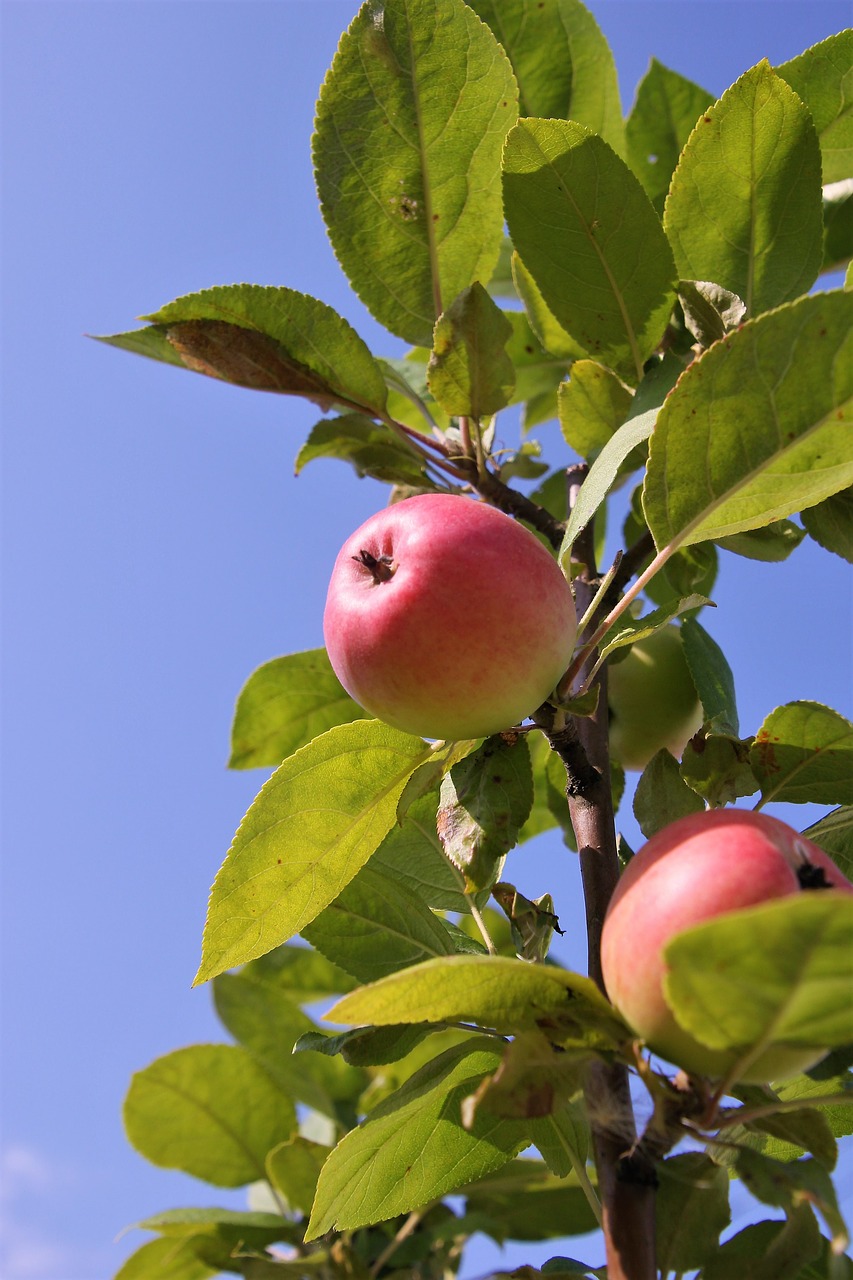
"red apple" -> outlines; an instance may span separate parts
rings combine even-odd
[[[451,739],[479,738],[508,728],[533,712],[552,692],[569,664],[575,641],[576,617],[572,592],[555,559],[526,528],[494,508],[459,495],[419,495],[390,506],[368,519],[342,547],[333,570],[324,616],[324,635],[330,661],[342,685],[362,707],[394,727],[429,738]]]
[[[703,711],[684,656],[679,627],[671,625],[635,643],[625,659],[610,664],[608,674],[608,701],[610,713],[610,751],[625,769],[642,771],[659,749],[666,748],[679,759],[686,744],[702,725]]]
[[[733,809],[707,811],[680,819],[658,832],[630,861],[611,899],[603,929],[601,951],[603,976],[610,1000],[651,1048],[669,1061],[698,1075],[723,1076],[742,1054],[705,1047],[678,1024],[664,998],[664,947],[675,934],[703,921],[823,885],[853,892],[853,886],[820,848],[781,821],[764,814]],[[796,1074],[820,1060],[824,1053],[799,1046],[772,1045],[749,1065],[742,1078],[748,1081],[763,1082]]]

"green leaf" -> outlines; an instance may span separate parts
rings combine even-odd
[[[750,765],[761,786],[762,801],[828,804],[853,804],[853,723],[829,708],[811,701],[797,701],[778,708],[766,718],[756,736],[750,751]]]
[[[701,702],[706,722],[718,730],[736,736],[740,732],[733,673],[721,649],[695,618],[688,618],[681,625],[681,637],[685,659]]]
[[[846,1247],[849,1237],[838,1207],[835,1191],[829,1175],[820,1163],[809,1158],[787,1164],[777,1161],[746,1148],[740,1154],[736,1164],[737,1174],[755,1197],[765,1203],[783,1208],[789,1213],[804,1204],[809,1204],[820,1213],[830,1230],[838,1254]]]
[[[398,1026],[360,1028],[330,1037],[319,1032],[310,1032],[300,1038],[293,1052],[315,1052],[332,1056],[339,1054],[351,1065],[366,1066],[383,1065],[399,1061],[420,1044],[434,1029],[430,1024],[412,1025],[402,1024]]]
[[[313,1021],[294,1004],[273,973],[255,961],[236,973],[221,974],[214,981],[214,1000],[217,1013],[226,1028],[261,1064],[286,1093],[317,1111],[338,1120],[336,1103],[355,1099],[367,1083],[362,1073],[348,1070],[342,1062],[300,1060],[291,1055],[298,1038],[314,1028]]]
[[[356,984],[352,977],[312,949],[298,943],[287,943],[251,962],[250,971],[275,983],[280,990],[298,1004],[303,1004],[352,990]]]
[[[836,494],[803,512],[801,518],[808,534],[825,549],[835,553],[850,563],[853,563],[853,486]]]
[[[853,1041],[853,1009],[849,1000],[853,973],[853,898],[840,892],[816,891],[729,913],[680,933],[663,950],[669,972],[664,980],[665,995],[679,1023],[703,1043],[715,1048],[765,1047],[770,1044],[801,1045],[828,1048]]]
[[[689,1152],[668,1158],[657,1165],[658,1186],[656,1200],[656,1262],[662,1274],[687,1271],[703,1266],[715,1251],[720,1234],[730,1223],[728,1174],[705,1155],[699,1152]]]
[[[775,563],[785,561],[801,542],[805,531],[789,520],[776,520],[762,528],[746,531],[716,540],[720,548],[747,558],[764,562]]]
[[[658,751],[645,768],[638,783],[633,802],[633,811],[643,835],[648,839],[665,826],[679,818],[703,811],[705,806],[701,798],[682,779],[678,763],[666,748]]]
[[[586,354],[581,344],[573,339],[559,323],[548,306],[536,282],[519,257],[518,253],[514,251],[512,257],[512,269],[516,290],[524,305],[532,329],[545,350],[558,359],[569,362]]]
[[[637,618],[623,616],[604,637],[599,650],[600,656],[605,657],[617,650],[633,644],[640,640],[645,639],[667,628],[674,618],[712,603],[704,597],[695,594],[683,599],[671,599],[657,608]]]
[[[512,883],[500,882],[493,886],[492,897],[501,906],[510,922],[513,941],[519,958],[533,962],[544,962],[547,956],[554,931],[561,932],[558,918],[555,913],[552,895],[547,893],[534,900],[527,899]]]
[[[853,1135],[853,1073],[843,1070],[834,1074],[825,1074],[831,1070],[832,1055],[815,1066],[809,1075],[801,1075],[780,1083],[775,1088],[778,1097],[786,1102],[803,1100],[804,1106],[814,1106],[816,1113],[828,1124],[831,1133],[836,1139]],[[836,1102],[819,1104],[820,1098],[836,1097]]]
[[[823,208],[824,230],[822,273],[843,270],[853,256],[853,178],[849,178],[823,187]]]
[[[319,96],[313,152],[319,198],[334,250],[357,294],[379,322],[399,337],[418,345],[431,345],[434,322],[448,304],[475,280],[488,281],[497,263],[503,235],[499,176],[503,140],[517,113],[517,91],[509,63],[491,33],[461,0],[445,0],[439,8],[432,0],[367,0],[343,37]]]
[[[664,214],[664,224],[680,275],[686,279],[712,281],[740,295],[752,316],[804,294],[814,282],[821,268],[823,231],[820,148],[814,125],[801,100],[764,60],[741,77],[699,120],[684,149],[672,179]]]
[[[124,1106],[124,1121],[128,1139],[140,1153],[157,1166],[178,1169],[219,1186],[236,1187],[265,1177],[264,1162],[268,1151],[278,1143],[289,1139],[297,1129],[293,1103],[280,1091],[260,1065],[242,1048],[225,1045],[196,1045],[167,1054],[133,1076]]]
[[[494,1223],[489,1232],[495,1239],[540,1240],[587,1233],[595,1230],[598,1225],[584,1193],[575,1177],[557,1178],[538,1160],[520,1158],[495,1173],[487,1175],[465,1192],[468,1214],[485,1215]]]
[[[837,808],[806,829],[803,834],[830,855],[847,877],[853,879],[853,807],[847,806]]]
[[[329,1148],[298,1135],[289,1141],[278,1146],[269,1152],[266,1163],[267,1175],[272,1186],[284,1196],[290,1208],[308,1215],[312,1205],[320,1172],[329,1152]]]
[[[811,505],[850,485],[853,475],[853,452],[850,448],[853,388],[853,296],[838,292],[807,297],[748,323],[709,350],[688,367],[660,410],[651,443],[644,492],[644,511],[657,548],[688,545],[761,527]]]
[[[685,782],[713,808],[734,802],[739,798],[752,795],[760,788],[750,764],[749,741],[744,741],[726,732],[704,732],[688,742],[682,755],[681,775]]]
[[[327,1020],[341,1023],[386,1025],[400,1022],[441,1021],[472,1021],[508,1034],[534,1029],[540,1022],[546,1023],[555,1042],[589,1034],[594,1040],[599,1034],[619,1040],[626,1034],[620,1018],[590,979],[549,965],[538,965],[499,956],[458,955],[420,964],[345,996],[326,1016]]]
[[[303,936],[323,954],[362,982],[371,982],[389,973],[434,957],[455,954],[456,949],[447,928],[411,890],[397,882],[371,863],[362,869],[331,904],[303,929]]]
[[[346,693],[332,670],[325,649],[316,649],[273,659],[256,669],[243,687],[238,697],[232,730],[229,768],[240,769],[276,765],[316,737],[336,725],[363,718],[366,714]]]
[[[511,404],[541,400],[550,404],[556,394],[557,389],[569,368],[569,361],[555,357],[546,351],[533,329],[527,315],[519,311],[508,311],[503,313],[513,330],[505,348],[515,368],[515,390],[510,400]],[[530,422],[530,404],[528,403],[525,419],[525,430],[535,423]]]
[[[661,340],[674,302],[675,266],[658,218],[638,180],[605,142],[574,121],[528,119],[520,121],[508,135],[504,155],[504,202],[510,234],[517,251],[557,321],[589,355],[636,382],[642,377],[643,363]]]
[[[527,1126],[530,1138],[542,1156],[549,1170],[557,1177],[564,1178],[579,1167],[584,1168],[589,1154],[591,1138],[588,1114],[582,1097],[572,1100],[551,1115],[535,1119]]]
[[[372,855],[392,826],[399,796],[413,770],[429,756],[430,749],[420,740],[373,720],[336,726],[285,760],[263,787],[242,822],[211,891],[197,983],[261,955],[297,933],[326,907]]]
[[[727,1241],[715,1256],[711,1258],[702,1270],[702,1280],[732,1280],[736,1277],[749,1276],[749,1280],[805,1280],[819,1273],[803,1270],[804,1266],[819,1256],[821,1249],[821,1237],[813,1212],[806,1203],[793,1211],[785,1222],[767,1220],[749,1226]]]
[[[193,1238],[173,1239],[165,1237],[148,1241],[127,1258],[116,1274],[113,1280],[150,1280],[155,1277],[159,1280],[205,1280],[220,1273],[220,1268],[206,1264],[195,1251]]]
[[[622,464],[632,450],[652,435],[658,415],[658,409],[652,409],[625,422],[604,446],[590,468],[571,513],[559,554],[560,564],[565,564],[574,541],[604,501],[613,486]]]
[[[502,1060],[495,1073],[484,1078],[479,1087],[466,1101],[462,1114],[466,1127],[480,1109],[501,1117],[534,1120],[554,1114],[580,1093],[589,1056],[583,1052],[567,1053],[554,1047],[543,1033],[537,1030],[520,1033],[505,1047]]]
[[[332,308],[314,298],[291,289],[241,284],[213,288],[178,298],[147,318],[188,368],[246,387],[304,396],[326,409],[338,404],[380,413],[386,404],[386,389],[380,368],[357,332]],[[143,353],[161,358],[162,343],[155,339]],[[130,345],[112,338],[113,345]],[[140,350],[139,339],[130,349]]]
[[[774,1114],[760,1114],[773,1105],[774,1094],[767,1088],[740,1084],[732,1091],[745,1105],[746,1112],[756,1109],[759,1114],[739,1124],[728,1123],[722,1131],[724,1143],[714,1148],[713,1155],[719,1164],[729,1167],[734,1165],[739,1147],[744,1144],[773,1158],[788,1161],[800,1158],[806,1152],[812,1153],[831,1171],[837,1160],[838,1148],[827,1118],[816,1108],[805,1106],[799,1110],[780,1111]]]
[[[820,140],[824,184],[848,178],[853,170],[853,30],[848,28],[823,40],[795,58],[776,67],[777,74],[785,80],[804,102],[810,112]]]
[[[605,38],[589,10],[577,0],[554,0],[546,5],[534,0],[472,0],[471,6],[492,29],[511,60],[519,86],[519,115],[576,120],[604,138],[617,153],[624,153],[624,135],[617,75],[613,56]]]
[[[169,1210],[148,1217],[135,1225],[142,1229],[156,1231],[167,1237],[176,1238],[196,1237],[191,1243],[197,1250],[201,1239],[205,1237],[226,1249],[254,1248],[261,1249],[274,1242],[295,1243],[301,1239],[301,1230],[293,1223],[274,1213],[262,1212],[244,1212],[218,1208],[189,1208]]]
[[[144,328],[112,335],[91,335],[95,340],[111,346],[179,367],[183,369],[187,367],[173,345],[168,341],[165,328],[151,325]]]
[[[462,1100],[500,1063],[500,1049],[486,1037],[477,1037],[442,1054],[417,1072],[394,1094],[378,1106],[359,1127],[346,1135],[330,1155],[322,1170],[306,1239],[314,1239],[333,1228],[352,1229],[394,1217],[454,1190],[511,1159],[527,1142],[522,1124],[478,1115],[470,1132],[459,1123]]]
[[[713,95],[653,58],[647,72],[638,85],[635,101],[626,123],[627,159],[658,213],[662,214],[666,195],[681,152],[698,119],[714,100]]]
[[[577,360],[572,366],[570,380],[559,387],[558,400],[560,426],[564,439],[576,453],[591,463],[628,417],[633,399],[631,391],[610,369],[592,360]],[[638,457],[636,466],[641,465],[642,457]]]
[[[424,468],[424,460],[403,436],[361,414],[350,413],[319,421],[311,430],[295,461],[295,474],[299,474],[307,463],[321,457],[341,459],[350,463],[360,478],[369,476],[381,482],[415,486],[430,486]]]
[[[452,767],[442,781],[437,819],[437,830],[445,855],[463,873],[468,891],[490,889],[499,874],[501,860],[517,842],[519,830],[530,814],[533,801],[533,783],[530,756],[526,740],[522,735],[513,740],[496,735],[487,739],[477,751]]]
[[[414,893],[427,906],[439,909],[466,912],[470,910],[462,874],[445,858],[436,829],[436,816],[439,792],[437,787],[408,806],[403,820],[393,827],[372,858],[372,865]]]
[[[428,383],[431,393],[449,415],[468,415],[478,419],[495,413],[509,404],[515,384],[514,367],[505,347],[512,334],[511,324],[479,282],[475,282],[457,296],[436,321],[433,348],[428,368]]]
[[[744,318],[747,307],[738,295],[712,282],[681,280],[678,285],[677,294],[683,312],[685,324],[699,345],[704,348],[725,336],[728,331],[738,327]]]

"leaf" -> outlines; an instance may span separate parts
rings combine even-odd
[[[753,560],[774,563],[785,561],[801,542],[805,532],[790,520],[776,520],[764,527],[739,533],[717,540],[717,544],[720,548]]]
[[[812,1210],[807,1204],[802,1204],[783,1222],[768,1220],[752,1224],[724,1243],[718,1253],[707,1262],[702,1272],[702,1280],[729,1280],[748,1275],[751,1280],[806,1280],[817,1273],[805,1272],[802,1267],[819,1256],[821,1247],[820,1232]]]
[[[462,875],[445,857],[436,832],[436,814],[438,802],[438,786],[409,806],[401,822],[393,827],[372,858],[372,865],[414,893],[427,906],[439,909],[466,912],[470,910]]]
[[[686,546],[763,526],[816,503],[851,484],[853,477],[853,453],[850,449],[853,388],[853,297],[842,292],[809,296],[746,324],[690,364],[660,410],[651,443],[643,499],[646,518],[657,547]]]
[[[853,50],[853,30],[848,28],[823,40],[795,58],[778,66],[775,70],[801,98],[810,112],[820,140],[824,183],[831,183],[849,177],[853,168]]]
[[[809,1158],[788,1164],[776,1161],[746,1148],[741,1152],[737,1161],[737,1174],[755,1197],[765,1203],[784,1208],[788,1213],[808,1203],[820,1213],[832,1233],[835,1251],[839,1253],[846,1247],[849,1237],[839,1211],[834,1188],[828,1172],[817,1162]]]
[[[251,962],[250,971],[269,980],[274,980],[279,989],[299,1005],[351,990],[357,985],[352,978],[317,952],[299,943],[287,943]]]
[[[633,397],[631,392],[611,370],[595,361],[583,359],[572,364],[570,380],[559,387],[558,400],[560,426],[564,439],[579,456],[591,463],[605,445],[625,421],[630,411]],[[642,457],[636,460],[636,466],[641,465]]]
[[[471,6],[492,29],[512,62],[519,86],[519,115],[576,120],[604,138],[619,155],[624,152],[624,134],[617,76],[613,55],[591,12],[577,0],[560,0],[544,5],[535,0],[473,0]]]
[[[455,954],[456,949],[448,929],[412,891],[370,864],[362,869],[330,905],[302,930],[303,936],[323,954],[362,982],[370,982],[397,970],[436,956]]]
[[[801,518],[808,534],[825,549],[835,553],[850,563],[853,563],[853,487],[841,491],[803,512]]]
[[[624,617],[615,624],[602,640],[599,651],[601,657],[605,657],[617,650],[647,638],[667,628],[674,618],[712,603],[704,597],[695,594],[680,600],[670,599],[663,605],[638,618]]]
[[[231,736],[230,768],[239,769],[276,765],[300,748],[335,725],[362,718],[367,714],[346,693],[332,670],[325,649],[316,649],[273,659],[258,668],[251,675],[238,696]]]
[[[180,1170],[219,1186],[236,1187],[264,1177],[264,1160],[271,1147],[290,1138],[297,1128],[293,1104],[243,1048],[225,1045],[194,1045],[165,1055],[134,1075],[124,1105],[124,1124],[130,1143],[147,1159],[158,1166]]]
[[[689,1152],[668,1158],[657,1165],[656,1171],[659,1182],[656,1199],[656,1262],[662,1274],[687,1271],[704,1265],[715,1251],[720,1234],[728,1226],[731,1219],[728,1190],[729,1179],[727,1173],[701,1152]]]
[[[494,1224],[490,1230],[496,1240],[541,1240],[588,1233],[595,1230],[598,1225],[584,1193],[575,1177],[555,1178],[540,1161],[522,1157],[482,1178],[466,1191],[466,1205],[468,1214],[485,1215]]]
[[[517,293],[524,305],[531,328],[546,351],[562,361],[569,362],[586,354],[580,343],[574,340],[558,322],[546,303],[541,292],[532,275],[523,263],[515,250],[512,256],[512,271]]]
[[[517,113],[517,93],[510,65],[491,33],[461,0],[445,0],[440,8],[428,0],[367,0],[344,35],[320,93],[312,147],[321,208],[335,252],[359,297],[383,326],[415,345],[431,345],[434,322],[445,307],[475,280],[488,281],[497,263],[503,235],[499,176],[503,140]]]
[[[805,1106],[815,1103],[813,1114],[818,1114],[828,1125],[831,1133],[836,1139],[853,1135],[853,1073],[843,1070],[830,1074],[832,1054],[806,1074],[780,1083],[774,1088],[777,1095],[785,1102],[802,1100]],[[836,1102],[817,1105],[820,1098],[835,1097]],[[841,1100],[846,1094],[846,1100]]]
[[[431,1025],[425,1024],[413,1026],[402,1024],[398,1026],[360,1028],[330,1037],[319,1032],[310,1032],[302,1036],[295,1046],[294,1053],[312,1051],[331,1056],[340,1054],[349,1065],[365,1066],[384,1065],[399,1061],[420,1044],[434,1029]]]
[[[468,415],[478,419],[497,412],[509,403],[515,384],[514,367],[505,347],[512,334],[511,324],[493,301],[484,287],[476,281],[458,295],[436,321],[432,354],[428,368],[428,382],[431,393],[449,415]]]
[[[679,1023],[704,1044],[718,1049],[752,1047],[759,1050],[769,1044],[801,1045],[828,1048],[853,1041],[853,1011],[849,998],[853,974],[853,896],[831,890],[810,892],[730,913],[677,934],[663,950],[669,972],[664,980],[665,996]]]
[[[735,1164],[738,1149],[744,1144],[773,1158],[788,1161],[800,1158],[806,1152],[811,1152],[831,1171],[837,1160],[838,1148],[827,1118],[816,1108],[805,1106],[799,1110],[781,1110],[774,1114],[758,1114],[753,1118],[737,1124],[728,1123],[723,1130],[724,1143],[713,1150],[714,1160],[728,1168]],[[768,1088],[739,1084],[732,1091],[744,1103],[747,1115],[753,1108],[760,1112],[771,1107],[777,1094]],[[735,1110],[731,1118],[736,1119],[738,1114]]]
[[[823,214],[824,228],[822,273],[843,270],[853,256],[853,178],[849,178],[823,187]]]
[[[321,457],[334,458],[349,462],[359,477],[369,476],[381,482],[428,487],[430,482],[424,469],[424,460],[403,436],[361,414],[349,413],[320,421],[312,428],[295,461],[295,474],[299,474],[309,462]]]
[[[459,955],[422,963],[343,997],[326,1016],[326,1020],[343,1023],[385,1025],[402,1022],[471,1021],[509,1035],[546,1026],[552,1039],[561,1042],[587,1034],[592,1043],[600,1034],[620,1041],[626,1033],[620,1018],[589,978],[547,965],[538,965],[499,956]]]
[[[683,311],[685,324],[701,347],[707,347],[743,322],[746,310],[744,302],[733,292],[711,282],[681,280],[678,285],[677,294]]]
[[[558,358],[545,350],[533,329],[527,314],[519,311],[504,311],[504,315],[513,330],[505,348],[515,368],[515,388],[510,404],[553,398],[559,385],[569,369],[569,361]],[[524,419],[526,429],[533,425],[529,420],[530,403]]]
[[[591,1138],[588,1112],[581,1096],[569,1102],[551,1115],[532,1120],[528,1129],[530,1137],[542,1156],[549,1170],[557,1177],[564,1178],[579,1166],[585,1169],[590,1147]]]
[[[506,218],[514,246],[557,321],[590,356],[637,382],[642,377],[643,363],[660,341],[672,310],[675,266],[659,220],[636,177],[603,140],[575,121],[524,119],[509,132],[504,153],[504,197]]]
[[[687,618],[681,625],[681,637],[685,659],[701,702],[706,721],[719,731],[736,735],[740,732],[733,673],[721,649],[695,618]]]
[[[497,735],[487,739],[477,751],[452,767],[442,781],[437,819],[437,830],[445,855],[463,873],[468,891],[490,889],[499,873],[501,860],[517,842],[519,830],[530,814],[533,801],[533,783],[529,750],[523,735],[514,739]]]
[[[615,481],[621,466],[633,449],[651,436],[658,416],[658,409],[652,409],[625,422],[604,446],[592,465],[581,487],[570,517],[559,553],[560,564],[565,564],[573,543],[606,498]]]
[[[147,341],[135,335],[118,335],[105,341],[161,359],[164,339],[189,369],[251,388],[304,396],[326,409],[338,404],[380,413],[385,407],[387,392],[380,368],[356,331],[332,308],[310,296],[291,289],[243,284],[213,288],[180,297],[146,318],[153,323],[161,339]]]
[[[703,732],[694,736],[686,745],[682,755],[681,775],[685,782],[713,808],[734,802],[738,799],[756,793],[759,785],[750,764],[749,741],[744,741],[728,733]]]
[[[829,708],[811,701],[797,701],[778,708],[766,718],[756,736],[750,751],[750,764],[761,786],[762,803],[775,802],[833,804],[853,804],[853,723]]]
[[[682,779],[678,764],[669,751],[664,748],[658,751],[643,771],[636,789],[633,805],[633,811],[643,835],[648,839],[665,826],[679,818],[703,811],[705,806],[701,798]]]
[[[266,1165],[268,1179],[274,1188],[285,1197],[289,1207],[307,1215],[310,1211],[321,1169],[329,1153],[329,1148],[298,1135],[289,1141],[276,1147],[269,1152]]]
[[[830,855],[847,877],[853,879],[853,807],[847,806],[837,808],[806,829],[803,834]]]
[[[367,1082],[362,1073],[348,1070],[342,1062],[318,1061],[307,1062],[293,1057],[293,1048],[298,1038],[314,1028],[314,1022],[292,1001],[277,980],[277,975],[265,970],[256,960],[236,973],[221,974],[215,979],[213,992],[216,1012],[231,1035],[253,1055],[287,1094],[334,1120],[338,1119],[337,1103],[356,1099]]]
[[[95,340],[111,346],[179,367],[183,370],[187,367],[174,347],[168,340],[164,327],[151,325],[144,328],[112,335],[91,335]]]
[[[501,906],[510,922],[513,941],[519,958],[533,962],[544,962],[547,956],[554,931],[562,934],[558,918],[554,913],[553,895],[547,893],[534,900],[528,899],[511,884],[500,881],[493,886],[492,897]]]
[[[811,287],[821,269],[823,233],[820,148],[814,125],[802,102],[765,60],[745,74],[700,117],[682,152],[665,204],[664,225],[682,279],[713,281],[740,295],[752,317],[801,295]]]
[[[662,214],[666,195],[681,152],[697,120],[714,100],[713,95],[653,58],[647,72],[638,85],[635,101],[626,123],[627,159],[658,213]]]
[[[215,1262],[215,1252],[220,1251],[227,1256],[238,1250],[247,1249],[261,1249],[275,1242],[298,1243],[301,1239],[302,1232],[298,1226],[275,1213],[261,1212],[244,1212],[218,1208],[189,1208],[169,1210],[148,1217],[135,1225],[141,1229],[156,1231],[173,1240],[186,1239],[195,1254],[211,1263]],[[153,1270],[150,1274],[160,1276],[159,1272]],[[208,1242],[208,1246],[203,1248],[203,1242]]]
[[[155,1277],[159,1280],[205,1280],[220,1273],[220,1268],[209,1265],[199,1258],[193,1247],[193,1238],[172,1239],[165,1237],[148,1241],[127,1258],[116,1274],[113,1280],[150,1280]]]
[[[468,1128],[480,1109],[501,1117],[533,1120],[553,1115],[581,1091],[584,1071],[589,1059],[583,1052],[566,1053],[553,1047],[541,1031],[528,1031],[518,1035],[506,1046],[501,1063],[493,1074],[484,1078],[479,1087],[465,1101],[462,1111],[463,1124]]]
[[[420,740],[373,720],[336,726],[285,760],[263,787],[242,822],[211,891],[197,983],[261,955],[302,930],[335,897],[373,853],[393,824],[398,797],[412,771],[429,756],[429,748]]]
[[[478,1117],[469,1132],[460,1123],[461,1101],[500,1061],[500,1051],[491,1040],[479,1036],[441,1054],[410,1078],[398,1091],[378,1106],[359,1127],[346,1135],[330,1155],[321,1172],[306,1239],[315,1239],[334,1227],[342,1231],[385,1220],[429,1202],[506,1163],[526,1142],[522,1124],[486,1116]]]

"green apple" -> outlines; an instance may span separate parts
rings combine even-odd
[[[509,728],[534,712],[552,693],[569,664],[577,632],[573,594],[554,557],[526,528],[493,507],[461,496],[428,493],[397,502],[371,517],[344,543],[333,570],[324,615],[324,637],[331,664],[346,691],[371,714],[404,731],[435,739],[477,739]]]
[[[686,744],[702,725],[703,713],[683,652],[680,629],[672,624],[645,639],[635,642],[625,660],[611,663],[608,670],[608,702],[610,713],[610,754],[627,770],[642,771],[654,755],[664,747],[679,759]]]

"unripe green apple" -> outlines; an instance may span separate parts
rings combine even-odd
[[[610,713],[610,748],[612,756],[627,770],[642,771],[654,755],[664,747],[679,759],[686,744],[702,725],[703,712],[684,656],[679,628],[671,625],[634,644],[626,659],[610,664],[608,671],[608,701]]]
[[[569,664],[575,641],[576,617],[572,592],[555,559],[526,528],[494,508],[458,495],[418,495],[390,506],[368,519],[343,545],[333,570],[324,616],[324,636],[330,661],[342,685],[362,707],[394,727],[429,738],[450,739],[478,738],[507,729],[535,711],[552,692]]]
[[[694,925],[742,909],[809,890],[831,887],[853,892],[853,887],[825,852],[780,820],[757,812],[725,809],[707,811],[680,819],[658,832],[630,861],[611,899],[603,928],[601,948],[602,971],[609,998],[636,1032],[661,1056],[697,1075],[724,1076],[743,1053],[710,1049],[680,1027],[665,1000],[663,982],[667,970],[662,951],[673,936]],[[742,1076],[745,1081],[766,1082],[799,1073],[821,1059],[826,1051],[802,1046],[771,1045],[751,1063]]]

